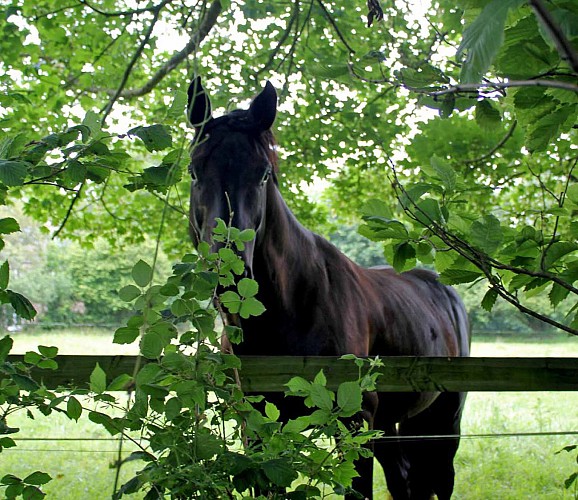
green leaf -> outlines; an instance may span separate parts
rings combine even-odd
[[[149,359],[154,359],[159,358],[166,344],[163,339],[161,335],[153,331],[149,331],[143,335],[140,345],[140,351],[143,356]]]
[[[5,160],[0,159],[0,182],[4,183],[7,186],[22,186],[28,173],[28,169],[31,165],[29,163],[21,161]]]
[[[557,307],[557,305],[565,299],[569,294],[570,290],[556,283],[555,282],[549,294],[550,303],[551,303],[553,307]]]
[[[504,26],[509,9],[519,6],[524,0],[493,0],[485,6],[480,14],[464,31],[462,40],[457,52],[456,57],[460,58],[463,53],[467,52],[466,58],[463,63],[460,78],[461,83],[479,83],[491,65],[504,41]]]
[[[310,74],[318,78],[331,80],[346,76],[349,72],[349,67],[347,63],[343,62],[344,63],[326,64],[314,63],[308,66],[307,71]]]
[[[440,274],[440,281],[447,285],[451,285],[465,283],[469,283],[479,279],[482,275],[481,271],[476,271],[457,269],[447,269]]]
[[[568,118],[576,115],[576,106],[564,105],[545,115],[537,120],[529,126],[526,138],[526,147],[532,152],[544,150],[556,139]]]
[[[331,411],[333,407],[333,394],[327,389],[323,386],[318,384],[312,384],[310,390],[310,394],[311,400],[315,406],[323,410]]]
[[[492,288],[490,288],[486,293],[483,298],[481,304],[482,308],[487,311],[491,312],[498,296],[498,295],[497,291]]]
[[[573,472],[564,482],[565,487],[568,491],[570,489],[572,485],[578,478],[578,472]]]
[[[0,290],[5,290],[7,287],[9,283],[9,265],[8,261],[6,261],[1,265],[0,266]]]
[[[569,186],[566,192],[566,198],[573,202],[573,203],[578,204],[578,183],[574,183]]]
[[[5,448],[11,448],[16,447],[16,442],[12,439],[8,437],[1,437],[0,440],[0,452]]]
[[[456,258],[455,252],[447,251],[437,251],[435,257],[435,269],[440,273],[444,271],[453,265]]]
[[[136,379],[137,387],[153,382],[159,373],[162,369],[158,364],[154,363],[148,363],[137,373]]]
[[[118,293],[119,298],[125,302],[131,302],[142,294],[139,288],[133,285],[127,285],[120,289]]]
[[[317,374],[314,379],[313,383],[316,384],[323,385],[321,386],[326,386],[327,384],[327,380],[323,370],[322,368]]]
[[[400,272],[404,270],[407,266],[407,262],[408,260],[412,262],[416,257],[416,252],[414,246],[408,242],[404,242],[399,244],[394,247],[394,253],[393,266],[396,271]]]
[[[126,374],[121,374],[114,379],[107,387],[107,391],[124,391],[133,383],[134,379],[130,375]]]
[[[578,448],[578,444],[574,445],[570,445],[566,446],[560,450],[559,450],[553,454],[557,455],[563,452],[571,452]]]
[[[56,370],[58,369],[58,365],[56,361],[52,359],[44,359],[39,362],[37,366],[40,368],[45,369]]]
[[[146,127],[140,126],[129,130],[128,135],[135,135],[141,139],[148,151],[152,152],[166,149],[172,146],[172,137],[166,128],[161,123]]]
[[[120,344],[129,344],[135,341],[138,336],[140,332],[138,328],[130,327],[121,327],[116,330],[114,334],[113,343]]]
[[[41,345],[37,347],[39,351],[44,357],[49,358],[55,358],[58,354],[58,347],[52,346],[43,346]]]
[[[249,242],[254,240],[256,235],[256,234],[255,230],[251,229],[245,229],[239,233],[239,240],[243,242]]]
[[[46,494],[41,491],[38,487],[31,485],[27,485],[29,486],[25,486],[22,492],[22,497],[27,500],[40,500],[46,497]]]
[[[408,231],[404,224],[398,221],[385,218],[375,215],[377,216],[364,216],[363,218],[367,225],[360,226],[358,231],[361,235],[370,239],[373,241],[380,241],[388,239],[398,239],[405,240],[408,236]]]
[[[236,293],[232,291],[227,291],[221,294],[219,298],[221,303],[233,314],[238,313],[241,307],[241,300],[240,296]]]
[[[171,313],[177,317],[179,317],[191,314],[195,309],[191,304],[191,301],[189,301],[178,298],[171,305]]]
[[[10,474],[5,474],[0,480],[0,484],[5,485],[12,485],[19,484],[23,481],[20,478],[14,475]]]
[[[311,390],[311,383],[303,378],[298,376],[292,378],[285,384],[288,388],[288,394],[298,396],[306,396],[310,394]]]
[[[569,254],[578,250],[578,244],[571,242],[565,242],[554,242],[551,246],[547,248],[546,254],[544,257],[544,270],[548,270],[551,268],[563,257]]]
[[[86,114],[83,120],[82,125],[86,127],[90,130],[92,137],[98,136],[101,129],[101,116],[97,113],[91,110],[89,110]]]
[[[351,381],[349,382],[344,382],[339,385],[337,393],[337,404],[340,409],[340,416],[344,417],[348,417],[353,415],[361,410],[362,398],[362,391],[359,383]]]
[[[12,379],[18,386],[20,388],[27,391],[34,391],[39,389],[40,387],[38,383],[28,376],[17,374],[19,373],[14,373],[10,375]]]
[[[179,90],[175,90],[173,100],[167,111],[167,117],[173,120],[181,120],[184,118],[186,109],[187,107],[188,97],[186,92]]]
[[[11,499],[9,500],[16,498],[20,495],[23,494],[25,487],[24,483],[19,483],[21,484],[14,484],[7,487],[4,492],[6,499]]]
[[[489,215],[485,215],[481,221],[474,221],[471,226],[470,235],[472,243],[482,250],[490,254],[494,253],[500,246],[503,240],[503,235],[499,219],[490,214]]]
[[[118,427],[113,421],[111,417],[101,412],[96,411],[92,411],[88,413],[89,420],[102,426],[112,435],[119,433]]]
[[[245,319],[249,318],[251,316],[258,316],[265,312],[265,308],[263,304],[257,299],[253,297],[249,297],[242,302],[239,311],[240,316]]]
[[[15,232],[19,232],[21,230],[19,224],[14,218],[8,217],[0,219],[0,234],[10,234]]]
[[[97,362],[96,365],[92,372],[90,376],[90,390],[98,394],[103,393],[106,389],[106,374]]]
[[[479,126],[483,129],[490,130],[494,129],[500,125],[501,121],[501,114],[493,105],[488,99],[484,99],[480,101],[477,101],[475,109],[475,119]]]
[[[412,211],[419,222],[425,226],[429,226],[434,223],[441,224],[445,224],[445,219],[443,215],[438,201],[432,198],[425,198],[417,203],[417,207]]]
[[[225,335],[230,342],[234,344],[238,344],[243,341],[243,330],[238,327],[230,325],[226,325],[224,328]]]
[[[182,409],[182,405],[181,400],[177,397],[172,397],[166,402],[165,407],[165,415],[168,420],[172,420],[177,417],[180,413]]]
[[[74,132],[80,132],[83,144],[87,142],[91,135],[92,131],[87,125],[79,124],[81,125],[76,125],[71,127],[67,129],[67,133]],[[75,136],[78,137],[78,135]]]
[[[444,96],[439,109],[441,119],[442,118],[449,118],[453,112],[455,105],[456,99],[454,94],[451,93]]]
[[[85,164],[75,159],[69,159],[67,162],[66,172],[65,175],[67,179],[74,183],[79,183],[85,181],[87,176],[87,168]]]
[[[402,81],[404,86],[419,89],[430,88],[432,85],[448,83],[448,78],[438,69],[428,64],[424,64],[417,68],[403,68],[395,73],[396,77]]]
[[[146,287],[152,280],[152,270],[151,266],[144,261],[140,259],[133,268],[131,273],[134,280],[137,285],[141,287]]]
[[[290,462],[286,459],[275,459],[264,462],[261,466],[262,470],[270,481],[274,484],[281,487],[289,487],[295,479],[297,479],[298,475],[297,471],[292,467]]]
[[[240,296],[246,298],[252,297],[256,295],[259,289],[258,285],[256,281],[248,278],[242,278],[238,284],[237,289]]]
[[[13,346],[13,339],[7,335],[0,339],[0,363],[3,363],[6,359]]]
[[[29,135],[25,133],[20,133],[13,137],[6,137],[2,140],[0,140],[0,159],[10,159],[18,156],[22,151],[26,145],[30,140]]]
[[[340,484],[347,486],[351,485],[353,478],[358,476],[358,474],[353,463],[354,462],[341,462],[335,466],[332,470],[333,479]]]
[[[384,200],[374,198],[369,200],[362,206],[361,211],[361,215],[370,217],[375,216],[380,217],[384,219],[391,219],[393,215],[391,208]]]
[[[36,315],[36,311],[33,305],[27,298],[20,294],[11,290],[6,290],[7,295],[8,293],[9,300],[17,315],[24,319],[28,320],[32,320]]]
[[[283,428],[283,432],[292,433],[299,433],[303,431],[308,428],[311,424],[309,416],[303,416],[292,420],[288,421]]]
[[[265,409],[265,413],[269,419],[273,421],[277,421],[278,420],[280,416],[280,412],[276,406],[272,403],[268,402],[266,402]]]
[[[173,297],[178,295],[179,293],[179,288],[178,286],[171,283],[168,283],[164,285],[159,289],[159,293],[164,296],[167,297]]]
[[[82,406],[78,400],[73,396],[68,397],[66,413],[68,417],[76,421],[79,419],[82,414]]]
[[[456,173],[454,169],[448,164],[446,160],[435,155],[430,158],[431,165],[437,176],[442,182],[446,191],[451,193],[455,190],[456,184]]]
[[[33,365],[37,365],[42,359],[41,355],[33,351],[29,351],[25,353],[24,360],[25,363]]]

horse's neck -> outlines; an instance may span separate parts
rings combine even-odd
[[[292,296],[296,290],[295,284],[301,280],[307,278],[312,279],[318,255],[315,242],[316,236],[301,225],[287,206],[276,187],[268,194],[266,219],[262,234],[257,244],[254,259],[254,266],[255,276],[261,287],[274,296],[265,296],[265,300],[276,300],[287,307],[294,305],[296,297]]]

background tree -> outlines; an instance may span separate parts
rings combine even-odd
[[[112,244],[138,242],[161,233],[164,248],[173,255],[188,246],[186,215],[187,182],[187,145],[191,135],[184,124],[185,88],[192,73],[200,73],[215,96],[216,110],[244,104],[247,94],[258,90],[264,79],[271,79],[280,91],[281,103],[276,129],[280,147],[283,191],[299,218],[312,228],[326,232],[327,210],[310,200],[303,188],[319,179],[327,179],[330,208],[341,221],[353,222],[372,197],[384,202],[365,210],[364,234],[385,241],[388,260],[400,270],[419,261],[435,265],[449,284],[481,280],[489,288],[482,304],[490,310],[498,296],[568,332],[576,333],[577,226],[573,219],[578,202],[575,178],[576,151],[578,7],[570,0],[471,0],[434,2],[421,11],[405,1],[383,5],[383,19],[377,2],[370,2],[371,20],[364,5],[340,1],[245,2],[166,0],[139,2],[77,0],[65,5],[55,1],[3,0],[0,20],[2,61],[0,71],[1,130],[5,133],[0,148],[0,178],[4,200],[21,199],[25,212],[52,228],[52,234],[79,238],[84,245],[104,236]],[[553,306],[573,300],[568,318],[561,322],[524,304],[525,294],[547,293]]]

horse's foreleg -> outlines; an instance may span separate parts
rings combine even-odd
[[[404,454],[409,463],[408,483],[412,499],[428,499],[435,493],[439,500],[449,500],[453,492],[455,475],[453,461],[459,445],[460,423],[465,393],[441,393],[431,406],[421,413],[405,421],[400,424],[400,435],[411,436],[425,436],[423,440],[410,440],[402,444]],[[435,438],[435,436],[446,436],[453,436],[446,438]],[[426,438],[431,435],[433,439]]]
[[[396,439],[397,435],[397,431],[395,423],[390,425],[380,427],[383,431],[387,439],[381,440],[375,443],[374,448],[375,457],[381,465],[383,469],[390,498],[394,500],[407,500],[410,498],[407,480],[407,470],[408,464],[404,457],[400,442]]]

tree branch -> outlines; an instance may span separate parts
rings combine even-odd
[[[63,220],[60,225],[57,229],[52,236],[52,239],[56,239],[61,232],[63,230],[71,215],[74,207],[78,200],[80,199],[82,191],[87,181],[83,181],[76,192],[76,193],[70,204],[66,214]]]
[[[578,54],[574,49],[571,44],[557,24],[550,13],[543,4],[541,0],[528,0],[528,3],[534,12],[534,13],[554,43],[559,54],[562,60],[567,61],[570,66],[575,73],[578,73]]]
[[[578,289],[567,282],[550,273],[542,271],[538,272],[528,270],[507,265],[493,259],[483,252],[479,251],[457,236],[447,231],[436,222],[431,219],[408,195],[398,179],[395,167],[391,165],[394,177],[394,189],[406,197],[410,201],[412,208],[401,202],[401,197],[398,193],[397,197],[404,211],[411,219],[426,227],[452,249],[477,267],[488,280],[492,288],[504,299],[522,312],[573,335],[578,335],[578,330],[557,321],[545,315],[539,313],[523,305],[516,296],[509,292],[492,272],[492,269],[506,270],[533,277],[546,279],[558,284],[573,293],[578,295]],[[418,211],[421,216],[419,221],[412,209]],[[429,224],[424,224],[422,220],[428,220]]]
[[[293,29],[293,25],[298,21],[300,10],[300,0],[294,0],[293,11],[290,18],[286,28],[277,43],[274,49],[270,53],[268,60],[256,73],[256,75],[260,75],[269,69],[272,65],[278,53],[285,42],[291,33]],[[294,40],[292,47],[294,46],[295,42]]]
[[[73,5],[69,5],[61,7],[52,11],[46,12],[42,14],[38,14],[32,18],[34,21],[38,21],[43,18],[56,14],[62,11],[68,10],[68,9],[81,7],[81,5],[79,4],[71,4]]]
[[[517,120],[514,120],[511,125],[509,129],[505,135],[491,150],[477,158],[465,161],[466,164],[470,164],[477,163],[481,162],[489,158],[501,148],[512,136],[516,128],[517,124]]]
[[[207,11],[197,31],[193,35],[185,47],[180,51],[174,54],[149,80],[146,84],[139,88],[135,89],[131,89],[121,92],[120,97],[129,98],[141,96],[151,92],[154,88],[168,73],[174,69],[199,47],[202,42],[216,23],[218,16],[223,8],[219,0],[214,0]]]
[[[439,91],[432,92],[426,89],[420,89],[410,88],[408,89],[418,93],[430,94],[433,98],[449,94],[466,93],[477,93],[484,88],[496,91],[508,88],[519,87],[533,87],[531,86],[556,88],[566,90],[578,93],[578,85],[570,83],[551,80],[545,80],[525,80],[502,82],[490,82],[471,84],[463,84],[455,85]]]
[[[317,0],[317,2],[321,8],[326,18],[329,22],[342,42],[346,47],[350,54],[355,54],[355,50],[351,47],[345,39],[343,35],[337,25],[332,15],[327,9],[321,0]]]
[[[222,9],[220,0],[214,0],[207,11],[197,31],[191,37],[188,43],[181,51],[177,52],[160,67],[156,72],[143,86],[133,89],[122,89],[116,98],[129,98],[140,97],[152,91],[168,73],[173,70],[198,48],[215,24]],[[107,89],[99,87],[93,87],[88,90],[94,92],[105,92],[113,97],[118,92],[113,89]]]
[[[154,12],[173,0],[165,1],[158,5],[149,7],[128,10],[122,11],[108,12],[96,7],[90,3],[86,0],[78,0],[80,4],[85,6],[97,13],[103,16],[108,17],[116,17],[131,16],[141,14],[147,12]]]
[[[153,12],[153,18],[145,35],[126,68],[118,88],[105,107],[100,111],[103,113],[102,120],[103,125],[110,113],[115,103],[118,99],[128,80],[134,66],[144,50],[150,39],[155,26],[159,18],[161,10],[170,0],[163,0]]]

